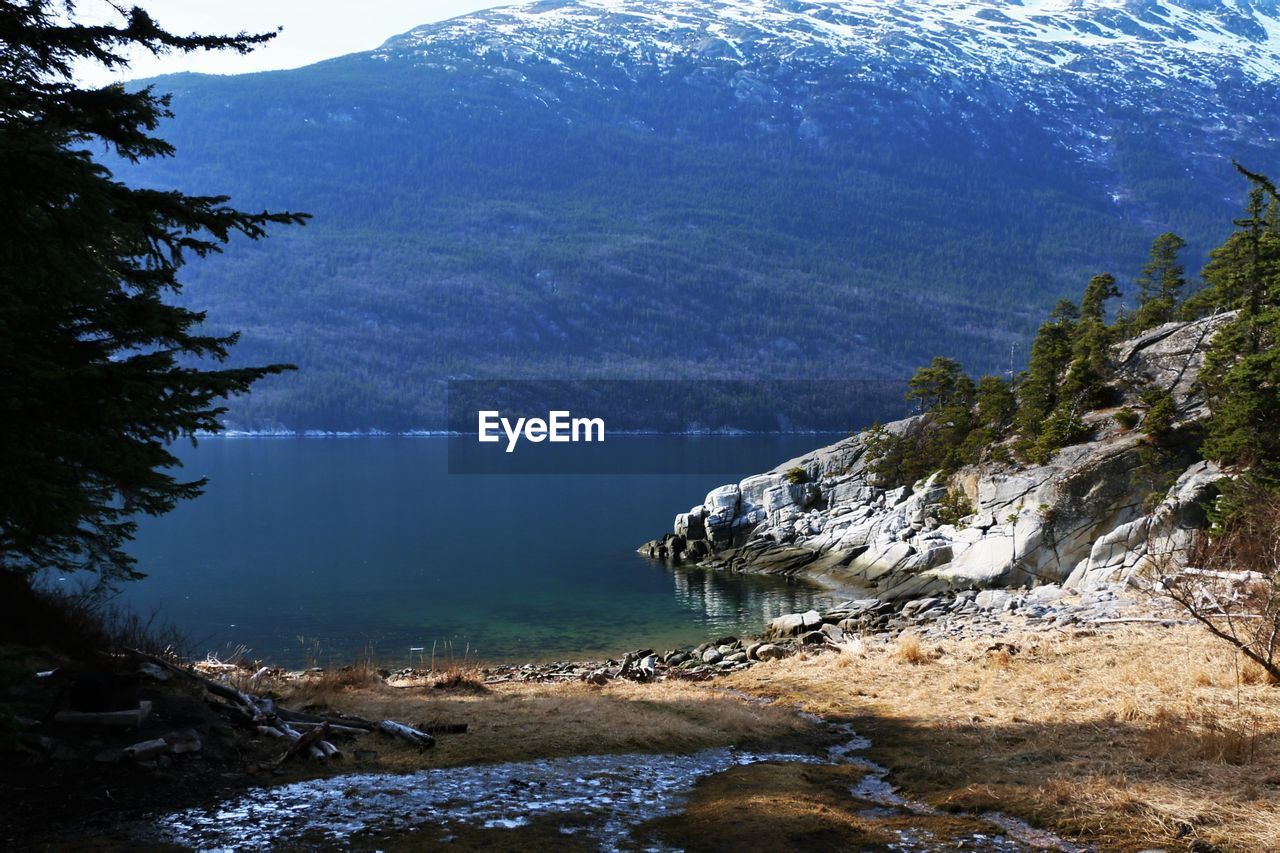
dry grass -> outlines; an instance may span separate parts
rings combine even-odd
[[[913,665],[927,664],[933,660],[933,654],[927,650],[915,634],[902,634],[896,642],[895,651],[896,657],[902,662]]]
[[[679,849],[695,853],[804,850],[874,851],[908,849],[898,831],[905,830],[934,837],[934,849],[965,849],[962,837],[977,832],[991,833],[992,827],[974,820],[945,815],[914,815],[885,813],[867,809],[869,803],[852,798],[850,793],[867,770],[855,765],[816,766],[792,763],[765,763],[735,768],[700,780],[683,811],[651,821],[639,829],[637,849]]]
[[[468,734],[441,736],[435,749],[422,752],[376,735],[359,738],[347,750],[377,750],[378,758],[343,765],[352,769],[392,771],[605,752],[679,752],[726,744],[804,748],[822,736],[793,712],[797,705],[831,719],[848,720],[875,744],[868,757],[891,768],[896,784],[940,807],[963,811],[997,809],[1096,843],[1101,850],[1184,849],[1199,839],[1225,850],[1280,850],[1280,690],[1223,644],[1195,628],[1133,627],[1103,633],[1033,634],[1000,642],[970,640],[926,645],[913,636],[885,645],[852,644],[839,654],[801,654],[708,684],[674,681],[650,685],[615,682],[602,688],[580,683],[483,685],[475,670],[459,664],[388,686],[367,663],[296,680],[259,679],[256,693],[270,685],[286,707],[347,712],[377,719],[392,718],[416,725],[467,723]],[[774,831],[779,843],[870,844],[885,827],[866,821],[848,798],[844,770],[741,769],[706,781],[686,813],[651,827],[657,836],[697,849],[713,849],[696,838],[759,839]],[[727,687],[780,701],[763,705],[746,701]],[[496,841],[487,833],[472,839],[480,847]],[[300,765],[289,774],[326,772]]]
[[[909,640],[885,646],[856,646],[844,654],[771,663],[731,677],[731,685],[799,705],[820,715],[850,720],[877,744],[870,756],[892,768],[896,783],[944,808],[995,808],[1096,841],[1106,849],[1135,850],[1158,843],[1184,849],[1193,838],[1236,850],[1280,850],[1280,691],[1239,665],[1231,650],[1196,628],[1141,628],[1094,635],[1035,634],[1004,645],[975,640],[943,644],[930,653]]]
[[[319,678],[284,684],[279,698],[286,707],[339,711],[376,719],[391,718],[414,725],[467,723],[467,734],[440,736],[435,748],[422,753],[385,739],[368,740],[368,748],[377,749],[382,769],[408,769],[598,753],[691,751],[711,746],[730,745],[746,746],[814,739],[814,727],[784,706],[747,702],[741,696],[701,684],[675,681],[653,686],[617,681],[603,688],[579,683],[478,685],[465,681],[458,688],[439,688],[428,683],[405,688],[369,683],[337,686]]]

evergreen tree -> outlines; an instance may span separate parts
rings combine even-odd
[[[1120,297],[1120,292],[1113,275],[1107,274],[1102,274],[1093,277],[1086,287],[1080,308],[1080,317],[1082,321],[1101,324],[1105,325],[1105,313],[1107,300]]]
[[[289,213],[246,214],[227,205],[227,198],[127,187],[91,156],[90,146],[103,145],[129,161],[172,155],[172,147],[152,133],[168,112],[168,98],[147,89],[129,92],[122,84],[89,90],[74,83],[73,68],[83,61],[119,69],[133,47],[157,53],[209,49],[249,50],[272,36],[176,36],[161,29],[139,8],[123,11],[119,25],[77,24],[75,4],[48,0],[0,2],[0,225],[0,472],[0,574],[24,578],[43,568],[95,571],[103,582],[135,576],[132,559],[123,551],[138,513],[159,514],[200,493],[203,481],[181,481],[167,472],[179,463],[166,446],[177,439],[220,429],[218,400],[247,392],[254,381],[287,366],[210,369],[198,360],[224,361],[237,337],[202,334],[204,314],[165,301],[181,290],[177,272],[188,259],[216,253],[235,233],[258,240],[270,223],[298,223],[305,217]]]
[[[1016,409],[1016,401],[1011,384],[1001,377],[988,375],[981,378],[978,384],[975,395],[978,422],[983,426],[994,430],[997,435],[1002,433],[1011,425]]]
[[[1010,382],[1000,377],[987,375],[979,380],[974,396],[974,426],[964,441],[959,455],[965,464],[981,462],[988,455],[998,458],[1007,457],[1007,449],[999,443],[1011,426],[1016,410],[1016,400]]]
[[[1236,231],[1214,252],[1203,273],[1207,286],[1196,298],[1195,311],[1235,310],[1235,318],[1216,333],[1200,374],[1200,383],[1211,409],[1202,451],[1205,457],[1228,465],[1252,469],[1252,476],[1272,487],[1280,487],[1280,215],[1280,195],[1269,179],[1236,166],[1252,185],[1246,216],[1235,221]]]
[[[1139,306],[1134,318],[1132,331],[1137,332],[1168,322],[1176,318],[1176,310],[1185,286],[1185,271],[1177,256],[1187,243],[1175,233],[1165,233],[1156,238],[1150,250],[1149,261],[1143,268],[1137,281],[1139,288]]]
[[[968,405],[972,400],[974,386],[958,361],[937,355],[932,360],[929,367],[919,368],[909,382],[909,390],[906,395],[906,399],[917,401],[920,413],[956,405]]]
[[[907,400],[916,400],[922,417],[912,428],[894,435],[877,424],[870,430],[865,440],[871,471],[877,483],[887,487],[912,483],[937,471],[950,472],[971,461],[966,442],[974,428],[975,385],[956,360],[936,356],[929,366],[918,369],[908,383]]]
[[[1037,460],[1044,455],[1032,450],[1060,400],[1060,386],[1063,375],[1072,359],[1074,338],[1079,312],[1074,304],[1066,300],[1060,300],[1049,318],[1039,329],[1032,345],[1028,368],[1017,390],[1018,409],[1015,424],[1020,437],[1019,446],[1024,453],[1033,453]]]
[[[1067,403],[1082,411],[1097,408],[1108,403],[1112,390],[1108,383],[1108,352],[1113,336],[1105,322],[1106,302],[1120,295],[1113,275],[1103,274],[1093,277],[1087,286],[1082,300],[1080,320],[1075,329],[1072,345],[1072,359],[1066,370],[1060,392],[1060,404]]]
[[[1151,388],[1140,395],[1141,401],[1147,408],[1142,420],[1143,431],[1154,441],[1158,443],[1167,440],[1177,415],[1176,403],[1168,390],[1164,388]]]

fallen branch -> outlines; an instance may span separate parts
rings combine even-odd
[[[325,738],[328,733],[326,726],[321,726],[299,736],[277,762],[277,766],[281,765],[295,756],[304,753],[316,757],[324,758],[324,752],[319,745]]]
[[[435,738],[431,735],[404,724],[391,720],[383,720],[379,725],[379,730],[388,735],[406,740],[422,749],[432,747],[435,743]]]
[[[237,706],[255,716],[259,713],[259,707],[256,701],[248,695],[231,686],[206,677],[193,670],[178,667],[163,659],[134,649],[128,649],[129,653],[146,661],[185,677],[190,678],[202,684],[210,693],[228,700]]]
[[[308,730],[314,728],[327,726],[330,731],[335,734],[353,735],[363,735],[368,734],[373,730],[360,727],[331,723],[327,721],[320,722],[298,721],[294,721],[289,724],[297,728]]]
[[[1261,573],[1253,571],[1222,571],[1193,568],[1184,568],[1171,579],[1175,580],[1183,576],[1208,578],[1224,580],[1239,584],[1260,582],[1266,579]]]
[[[305,736],[290,725],[290,721],[301,723],[314,723],[307,735],[315,731],[328,731],[332,724],[329,718],[315,717],[278,708],[273,699],[255,697],[224,683],[208,678],[196,671],[178,667],[162,659],[130,648],[131,654],[201,684],[210,694],[226,700],[231,704],[214,703],[216,707],[233,715],[241,724],[254,728],[260,733],[268,736],[289,738],[294,744],[286,758],[313,745],[313,740],[299,747]],[[345,733],[363,734],[373,730],[373,724],[359,718],[343,719],[340,724]],[[325,758],[321,749],[319,754],[312,753],[314,757]]]
[[[364,718],[352,715],[322,716],[281,708],[277,708],[275,712],[280,718],[294,724],[313,724],[328,723],[335,726],[341,726],[372,731],[377,728],[377,724]]]
[[[1108,618],[1083,621],[1077,624],[1084,625],[1104,625],[1138,623],[1149,623],[1167,625],[1189,625],[1194,623],[1190,620],[1162,617],[1126,617],[1124,618]]]

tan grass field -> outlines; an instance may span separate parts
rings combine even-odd
[[[763,665],[726,679],[726,684],[831,718],[849,720],[875,744],[868,756],[892,769],[892,780],[911,794],[943,808],[1004,811],[1113,850],[1142,850],[1158,844],[1185,851],[1197,840],[1239,851],[1280,850],[1280,688],[1262,683],[1261,670],[1240,664],[1228,648],[1197,628],[1128,627],[1114,632],[1040,633],[1016,638],[1009,647],[978,639],[931,646],[909,637],[892,644]]]
[[[509,683],[487,687],[473,681],[443,689],[431,687],[393,688],[372,677],[297,682],[281,690],[282,705],[329,709],[376,719],[392,718],[414,725],[466,723],[467,734],[439,736],[435,748],[422,752],[383,737],[368,742],[379,754],[380,770],[404,770],[588,754],[643,752],[689,752],[715,746],[753,746],[812,743],[817,729],[784,704],[752,703],[726,690],[688,681],[670,681],[649,686],[619,680],[601,688],[584,683]]]
[[[483,685],[475,673],[446,672],[441,688],[430,681],[399,689],[358,668],[275,686],[286,707],[339,711],[415,724],[467,723],[468,734],[443,736],[425,753],[383,738],[346,744],[350,753],[366,743],[379,754],[368,770],[391,771],[607,752],[685,752],[720,745],[814,748],[826,735],[795,713],[800,708],[831,720],[850,722],[874,743],[866,757],[887,767],[904,794],[952,812],[998,810],[1106,850],[1193,850],[1280,851],[1280,689],[1200,628],[1140,626],[1098,631],[1033,633],[1002,640],[960,640],[938,645],[907,637],[890,644],[848,644],[842,651],[791,657],[706,683],[671,680],[647,686],[618,680],[600,688],[583,683]],[[722,838],[772,832],[781,846],[823,838],[855,850],[877,830],[856,816],[857,803],[832,793],[848,773],[774,766],[703,780],[685,814],[657,823],[651,831],[687,846],[709,815],[738,814]],[[476,844],[503,847],[530,842],[536,826],[520,832],[479,833]],[[299,765],[287,775],[317,775],[325,771]],[[769,803],[787,812],[788,821],[770,816]]]

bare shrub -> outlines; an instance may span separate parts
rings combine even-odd
[[[173,624],[161,618],[157,612],[142,616],[125,607],[100,590],[65,590],[49,584],[33,585],[25,578],[10,572],[0,571],[0,642],[9,642],[36,647],[43,646],[77,656],[89,656],[135,649],[176,662],[189,651],[190,642]]]
[[[896,651],[897,657],[904,662],[914,665],[929,663],[932,659],[932,655],[923,645],[918,637],[912,634],[904,634],[897,640]]]
[[[1186,568],[1167,567],[1155,586],[1212,633],[1233,646],[1274,683],[1280,681],[1280,496],[1257,486],[1251,488],[1245,508],[1226,530],[1199,531],[1193,537],[1186,553]]]

